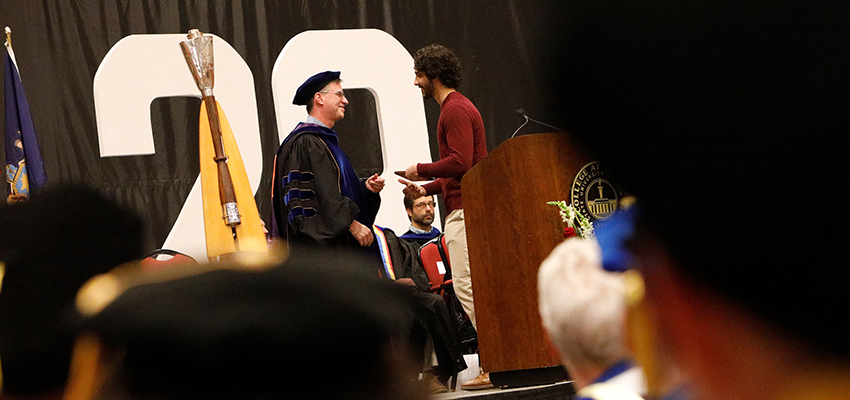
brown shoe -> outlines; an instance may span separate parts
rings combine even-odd
[[[490,380],[489,373],[482,373],[477,377],[469,381],[465,382],[461,385],[461,389],[466,390],[477,390],[489,388],[494,387]]]
[[[428,394],[431,395],[445,393],[451,392],[446,386],[442,384],[436,376],[428,374],[429,378],[426,378],[428,382]]]

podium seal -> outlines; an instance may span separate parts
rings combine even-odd
[[[596,221],[601,221],[610,218],[618,209],[619,200],[623,198],[626,194],[619,186],[605,167],[598,161],[593,161],[582,167],[573,180],[571,191],[571,204],[589,218]]]

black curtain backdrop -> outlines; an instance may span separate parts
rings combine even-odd
[[[523,121],[514,111],[523,107],[531,117],[564,127],[557,104],[563,93],[557,66],[551,62],[561,44],[563,8],[560,1],[520,0],[365,0],[187,1],[165,0],[3,0],[0,4],[0,25],[12,28],[12,41],[33,116],[49,182],[78,181],[97,187],[121,203],[148,216],[148,249],[158,248],[170,230],[198,174],[197,132],[199,100],[191,98],[160,98],[151,104],[156,155],[106,158],[99,156],[92,87],[93,77],[104,56],[117,41],[130,34],[183,33],[194,28],[220,36],[235,48],[253,71],[257,97],[264,168],[262,186],[256,197],[262,217],[269,215],[268,187],[272,172],[272,158],[278,146],[270,78],[274,61],[289,39],[306,30],[377,28],[392,34],[411,53],[430,43],[439,43],[455,50],[463,63],[463,81],[458,89],[476,104],[484,119],[490,151],[508,138]],[[381,170],[373,101],[367,91],[359,91],[340,129],[343,145],[361,174]],[[424,102],[433,158],[437,158],[435,133],[440,108],[432,99]],[[553,129],[528,124],[521,133],[549,132]],[[317,57],[334,57],[317,49]],[[372,144],[351,146],[364,141]],[[5,166],[5,153],[0,158]]]

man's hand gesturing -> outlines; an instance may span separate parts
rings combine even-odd
[[[367,189],[374,193],[378,193],[384,188],[385,184],[385,178],[380,177],[377,173],[368,178],[365,184]]]

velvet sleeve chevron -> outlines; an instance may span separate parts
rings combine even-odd
[[[304,134],[294,139],[287,154],[281,154],[278,158],[275,175],[279,192],[276,206],[280,211],[280,218],[295,240],[313,242],[324,245],[338,241],[350,234],[348,230],[359,210],[354,202],[340,193],[339,180],[339,168],[322,140],[314,135]]]

